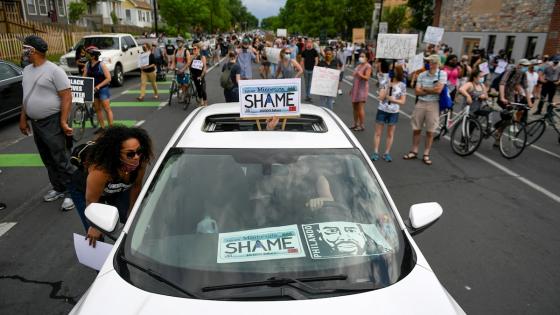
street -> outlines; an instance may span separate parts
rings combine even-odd
[[[435,201],[442,205],[445,213],[437,223],[415,238],[420,248],[443,285],[468,314],[551,314],[560,312],[560,264],[560,237],[553,227],[560,225],[560,147],[557,134],[548,129],[536,145],[528,148],[516,159],[506,161],[492,145],[492,139],[486,139],[474,155],[464,158],[454,154],[447,139],[436,141],[432,153],[433,166],[426,166],[420,160],[404,161],[401,156],[410,150],[412,135],[409,118],[414,106],[414,92],[409,89],[409,95],[400,115],[392,151],[393,162],[378,161],[374,163],[404,219],[408,218],[409,207],[416,203]],[[96,272],[78,263],[74,250],[72,233],[85,234],[76,211],[63,212],[59,209],[60,201],[45,203],[41,197],[50,189],[45,168],[41,165],[33,138],[20,135],[17,118],[0,125],[0,200],[9,206],[0,212],[0,314],[67,314],[96,277]],[[186,112],[175,101],[167,107],[169,81],[157,83],[162,92],[158,101],[148,93],[144,102],[136,102],[140,81],[138,74],[125,76],[125,86],[111,89],[111,102],[116,122],[128,125],[140,125],[148,131],[154,143],[157,157],[179,125],[194,108],[193,103]],[[366,105],[366,131],[354,133],[370,154],[377,103],[375,81],[370,79],[370,96]],[[351,87],[351,69],[347,69],[345,78],[341,86],[344,93],[336,98],[335,111],[348,126],[352,124],[352,107],[348,93]],[[208,104],[224,102],[223,91],[219,83],[220,67],[215,67],[207,75]],[[94,135],[90,128],[84,138]],[[319,96],[314,96],[313,101],[318,104]],[[259,75],[255,66],[252,73]],[[385,150],[383,140],[380,150]]]

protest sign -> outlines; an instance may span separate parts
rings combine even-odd
[[[287,29],[277,29],[277,37],[287,37]]]
[[[220,233],[218,237],[218,244],[217,263],[235,263],[278,259],[297,258],[306,256],[298,230],[297,224],[284,226],[267,228],[225,233]]]
[[[383,33],[387,33],[388,31],[388,23],[386,22],[380,22],[379,25],[379,29],[378,33],[383,34]]]
[[[443,28],[428,26],[424,37],[424,43],[436,44],[436,45],[440,43],[442,39],[444,33],[444,29]]]
[[[285,117],[289,117],[300,116],[301,81],[300,77],[292,79],[280,79],[258,80],[240,80],[239,82],[240,118],[265,118],[274,116]]]
[[[353,28],[353,33],[352,31],[353,36],[352,37],[353,43],[365,43],[365,28]]]
[[[414,57],[409,59],[408,67],[407,67],[409,72],[413,72],[419,70],[420,68],[421,70],[424,65],[424,59],[423,61],[424,56],[423,53],[421,53],[414,56]]]
[[[498,64],[494,72],[498,74],[500,74],[504,72],[505,71],[508,64],[508,62],[504,60],[498,60]]]
[[[310,92],[312,94],[332,97],[336,97],[338,88],[339,80],[340,70],[331,69],[324,67],[320,67],[316,66],[313,70],[313,74]]]
[[[413,34],[379,34],[377,42],[376,55],[377,58],[394,59],[407,59],[413,57],[416,53],[417,35]]]
[[[484,62],[484,63],[479,64],[479,67],[478,65],[480,72],[484,75],[485,75],[491,72],[489,70],[488,62]]]
[[[201,70],[202,70],[204,66],[202,60],[195,59],[193,60],[192,61],[191,67],[194,69]]]
[[[266,56],[268,61],[274,64],[278,64],[279,60],[279,56],[281,49],[277,48],[266,47]]]
[[[72,103],[84,103],[88,102],[89,103],[94,101],[94,79],[85,77],[75,76],[68,76],[71,85]]]
[[[149,53],[143,53],[139,56],[138,63],[138,67],[140,68],[149,65]]]

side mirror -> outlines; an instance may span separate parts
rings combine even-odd
[[[127,46],[129,45],[123,45],[122,47],[122,51],[125,52],[127,51],[129,47]]]
[[[418,234],[433,224],[442,216],[443,210],[440,204],[436,202],[429,202],[425,203],[415,204],[410,207],[409,218],[409,223],[407,225],[412,236]]]
[[[100,229],[103,233],[110,233],[114,231],[116,227],[119,220],[119,215],[118,210],[116,207],[104,204],[96,203],[91,203],[85,210],[85,215],[87,219],[91,222],[93,226]]]

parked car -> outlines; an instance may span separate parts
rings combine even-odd
[[[354,135],[332,111],[311,105],[301,105],[301,117],[287,119],[284,131],[261,131],[265,121],[240,119],[238,103],[228,103],[199,108],[192,112],[180,126],[161,154],[112,250],[94,282],[76,305],[71,314],[167,314],[188,312],[194,314],[342,314],[351,310],[387,314],[465,314],[460,307],[440,283],[411,236],[434,223],[443,213],[438,203],[415,204],[410,208],[410,221],[405,224],[373,164]],[[111,206],[93,203],[85,210],[88,219],[108,235],[116,230],[118,210]]]
[[[71,51],[60,58],[60,66],[68,73],[77,74],[78,70],[75,60],[75,48],[81,45],[87,47],[92,45],[98,47],[101,51],[101,60],[107,65],[112,77],[112,85],[121,87],[124,82],[124,74],[138,69],[138,58],[143,51],[141,47],[130,34],[103,34],[101,35],[94,35],[86,36],[81,40],[77,44]]]
[[[11,62],[0,60],[0,122],[4,121],[20,114],[22,106],[23,91],[22,84],[22,69]]]

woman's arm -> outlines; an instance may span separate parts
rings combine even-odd
[[[295,60],[291,59],[293,60],[290,61],[297,71],[297,72],[295,76],[297,78],[301,77],[303,74],[303,69],[299,63]]]
[[[469,93],[468,92],[472,89],[473,85],[471,82],[466,82],[468,83],[463,84],[461,88],[459,89],[459,93],[463,95],[465,97],[467,104],[472,104],[472,99]]]
[[[364,74],[363,74],[359,72],[358,71],[358,75],[361,79],[365,80],[369,80],[369,79],[371,75],[371,67],[367,67],[367,68]]]
[[[108,85],[111,81],[111,77],[110,73],[108,69],[104,63],[101,63],[101,65],[105,78],[105,80],[104,80],[94,88],[99,89]]]
[[[207,68],[206,58],[207,57],[203,56],[202,55],[201,60],[203,63],[203,67],[202,71],[201,78],[204,78],[206,74]]]
[[[109,179],[109,175],[103,171],[96,168],[92,166],[89,169],[87,180],[86,189],[86,206],[92,203],[98,202]],[[102,236],[102,232],[92,226],[90,226],[87,232],[86,238],[89,239],[89,245],[95,247],[96,241]]]

